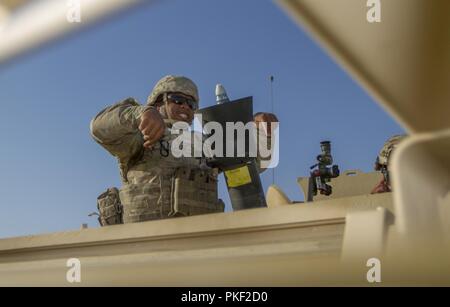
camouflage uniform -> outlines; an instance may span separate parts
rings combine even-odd
[[[91,122],[91,133],[96,142],[118,159],[123,185],[119,193],[121,202],[123,206],[123,223],[138,222],[180,216],[186,216],[224,211],[224,204],[217,196],[217,170],[207,167],[202,159],[186,157],[175,158],[169,149],[173,140],[178,135],[171,135],[167,128],[162,141],[155,144],[152,149],[143,148],[143,136],[139,129],[140,117],[148,108],[152,108],[158,96],[163,93],[172,92],[180,92],[194,97],[198,105],[198,92],[194,83],[186,77],[168,76],[159,81],[150,95],[146,106],[142,106],[132,97],[104,109]],[[166,124],[169,128],[172,121],[165,119]]]

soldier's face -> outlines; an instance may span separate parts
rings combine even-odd
[[[194,111],[192,107],[192,104],[187,102],[189,100],[193,100],[192,97],[179,93],[173,95],[168,95],[168,101],[167,114],[170,118],[178,121],[182,121],[192,123],[194,116]]]

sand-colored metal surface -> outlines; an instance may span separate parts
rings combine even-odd
[[[383,255],[387,244],[385,244],[389,226],[393,224],[394,220],[391,212],[383,207],[378,207],[375,209],[365,211],[353,212],[348,213],[346,217],[346,226],[344,236],[342,257],[344,261],[355,259],[369,259],[372,257],[376,257],[381,258]]]
[[[449,129],[450,99],[450,21],[448,17],[450,2],[446,0],[427,1],[413,0],[382,1],[381,22],[369,23],[366,17],[369,10],[365,1],[353,0],[341,1],[319,0],[278,0],[292,17],[307,29],[316,40],[388,111],[412,134],[396,151],[390,164],[395,208],[393,212],[395,226],[387,226],[387,220],[375,212],[350,216],[346,234],[349,240],[344,246],[343,254],[356,256],[359,248],[363,254],[371,249],[361,243],[366,236],[379,242],[380,233],[389,233],[384,237],[382,247],[391,260],[387,270],[391,276],[406,276],[400,272],[409,270],[411,285],[425,279],[425,275],[437,274],[441,276],[440,281],[448,281],[450,277],[448,256],[450,215]],[[428,279],[428,285],[433,285],[432,279]]]
[[[344,68],[358,81],[401,123],[411,132],[428,131],[449,128],[450,100],[450,0],[435,0],[431,1],[413,0],[381,1],[381,23],[369,23],[366,17],[369,9],[366,5],[367,1],[355,0],[278,0],[288,13],[311,33]]]
[[[449,238],[450,234],[450,136],[450,128],[443,131],[432,133],[417,134],[409,138],[399,146],[393,157],[393,185],[397,192],[395,196],[395,211],[398,215],[397,219],[400,232],[407,237],[414,238],[428,236]]]
[[[82,282],[74,285],[133,285],[230,286],[317,285],[367,285],[367,257],[379,257],[383,270],[382,285],[450,285],[450,129],[450,85],[450,0],[408,0],[382,1],[382,23],[369,23],[366,18],[368,8],[363,0],[277,0],[290,15],[301,23],[355,79],[361,83],[412,135],[395,150],[391,165],[393,193],[367,195],[381,177],[380,173],[344,175],[331,182],[334,192],[331,197],[318,196],[311,203],[293,204],[280,188],[269,191],[270,208],[183,218],[0,240],[0,285],[68,285],[66,260],[79,257],[82,267]],[[54,31],[43,31],[31,39],[33,31],[12,31],[0,41],[0,62],[69,31],[69,26],[53,27]],[[114,9],[121,9],[136,1],[125,1]],[[94,11],[93,20],[108,11]],[[306,193],[305,179],[299,179],[299,184]],[[24,29],[40,29],[33,26]]]
[[[29,0],[2,0],[0,4],[2,6],[11,10],[16,8],[27,3],[28,2],[32,2]]]

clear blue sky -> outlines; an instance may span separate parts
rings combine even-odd
[[[216,83],[223,83],[232,99],[250,95],[254,97],[254,111],[270,111],[269,76],[274,75],[275,111],[280,121],[280,162],[276,170],[276,184],[282,187],[291,199],[302,200],[303,196],[296,182],[297,177],[306,176],[319,150],[319,142],[325,139],[332,140],[334,158],[342,170],[351,169],[371,170],[377,151],[389,136],[403,131],[332,59],[270,0],[171,0],[145,6],[71,37],[0,69],[0,98],[1,104],[0,137],[0,237],[6,237],[78,229],[82,223],[89,223],[89,227],[97,227],[96,219],[86,216],[96,210],[96,197],[109,186],[121,186],[116,160],[92,140],[89,134],[89,121],[104,107],[131,95],[143,103],[155,83],[166,74],[187,75],[199,85],[202,108],[214,104],[214,88]],[[230,205],[223,179],[220,184],[220,196]],[[272,178],[270,169],[262,177],[266,189]]]

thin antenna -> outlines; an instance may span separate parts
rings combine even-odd
[[[270,77],[270,90],[271,108],[271,113],[274,114],[274,105],[273,88],[274,77],[272,74]],[[275,168],[272,168],[272,185],[276,184],[275,183]],[[273,152],[273,147],[272,150]]]

